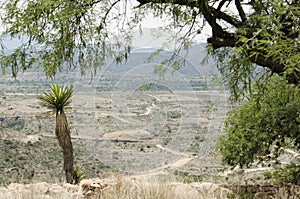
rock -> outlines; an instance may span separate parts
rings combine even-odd
[[[69,193],[75,193],[79,191],[80,191],[80,186],[79,185],[75,185],[67,183],[62,186],[62,187],[66,189]]]
[[[22,184],[16,183],[13,183],[9,184],[9,185],[7,189],[10,191],[16,191],[23,190],[24,189],[24,185]]]
[[[49,184],[45,182],[39,182],[41,183],[27,184],[27,185],[15,183],[11,183],[6,190],[4,187],[3,190],[0,190],[0,198],[14,198],[17,196],[25,199],[34,197],[35,198],[52,199],[56,198],[73,199],[79,199],[83,198],[83,196],[80,191],[81,191],[80,186],[76,185],[67,184],[61,185],[63,186],[56,184]]]
[[[95,197],[100,195],[103,190],[107,187],[108,187],[108,184],[103,181],[99,179],[88,179],[86,180],[82,180],[80,183],[80,188],[81,186],[83,196],[88,197]]]
[[[47,193],[49,189],[52,185],[53,184],[49,184],[45,182],[41,182],[37,183],[26,185],[25,186],[34,193],[45,194]]]
[[[172,183],[171,185],[171,189],[173,189],[174,194],[174,198],[179,199],[203,199],[199,197],[199,193],[196,189],[192,188],[189,184],[177,183]]]
[[[204,183],[193,183],[189,184],[177,183],[172,183],[171,186],[174,190],[176,199],[177,198],[184,199],[208,199],[206,198],[213,199],[227,199],[230,194],[234,193],[228,189],[224,188],[217,184],[206,182],[202,182]]]
[[[65,196],[70,195],[66,189],[61,186],[57,185],[58,184],[52,184],[54,185],[50,186],[46,194],[54,198],[63,198],[63,196]]]

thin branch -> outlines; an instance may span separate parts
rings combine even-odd
[[[95,5],[96,4],[100,3],[102,1],[100,0],[95,0],[97,1],[92,1],[92,2],[85,4],[91,7]]]
[[[239,13],[239,17],[240,16],[242,21],[245,22],[247,21],[246,15],[241,5],[241,4],[240,0],[235,0],[236,7]]]
[[[156,2],[154,3],[159,3],[163,4],[166,3],[170,3],[179,5],[183,5],[192,7],[196,7],[198,4],[196,0],[184,0],[186,1],[180,0],[175,0],[171,1],[167,0],[163,0],[163,1]],[[137,7],[140,7],[148,3],[152,3],[152,0],[136,0],[141,4]]]
[[[223,30],[223,29],[216,21],[216,15],[213,15],[211,11],[215,9],[211,7],[204,1],[198,0],[199,4],[199,9],[200,7],[201,12],[206,20],[208,22],[212,29],[213,38],[219,38],[217,37],[225,38],[230,37],[230,33],[227,32]]]
[[[194,16],[192,20],[192,22],[190,26],[188,32],[187,30],[185,34],[182,38],[182,39],[186,38],[190,35],[193,28],[196,22],[196,16]],[[183,44],[182,42],[180,46],[181,46],[180,49],[183,45]]]
[[[112,4],[108,9],[104,15],[104,16],[101,21],[99,28],[100,31],[103,27],[103,25],[106,25],[106,20],[108,16],[108,15],[116,4],[120,2],[120,0],[118,0],[113,3]]]
[[[221,9],[226,2],[227,1],[229,0],[222,0],[219,4],[217,8],[217,10],[221,10]]]
[[[237,28],[242,27],[244,27],[246,24],[245,23],[240,21],[229,15],[216,9],[212,8],[210,9],[212,9],[214,13],[216,18],[221,19],[232,25]]]

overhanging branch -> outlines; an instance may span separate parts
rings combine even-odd
[[[212,37],[207,39],[208,43],[212,44],[213,48],[216,49],[224,47],[240,47],[244,44],[239,42],[234,33],[231,33],[225,30],[216,20],[222,20],[226,22],[236,28],[246,27],[250,27],[252,24],[248,24],[246,15],[241,4],[241,0],[234,0],[236,9],[238,12],[240,19],[238,19],[233,16],[227,14],[220,9],[229,1],[223,0],[219,2],[218,8],[214,8],[208,4],[208,0],[176,0],[172,1],[166,0],[155,1],[147,0],[136,0],[142,5],[149,3],[160,3],[162,4],[167,3],[180,5],[193,7],[193,8],[197,7],[207,22],[210,26],[212,30]],[[286,68],[284,65],[277,62],[271,57],[265,56],[264,54],[260,54],[256,56],[249,57],[249,60],[254,63],[262,67],[268,68],[271,71],[277,74],[282,75],[286,72]],[[290,74],[286,74],[286,78],[289,83],[300,84],[300,72],[295,70],[296,71]],[[252,49],[249,53],[256,52],[256,49]],[[252,6],[255,10],[255,6],[252,4],[256,1],[251,1]]]

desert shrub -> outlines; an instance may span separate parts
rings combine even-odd
[[[203,179],[204,175],[197,175],[189,174],[191,175],[187,175],[187,176],[183,178],[183,183],[188,183],[199,182],[203,181]]]
[[[168,114],[169,117],[173,119],[180,118],[181,116],[181,112],[177,111],[170,111]]]
[[[272,179],[274,183],[278,184],[279,183],[289,183],[297,185],[300,185],[300,165],[294,164],[296,163],[292,163],[287,166],[288,167],[283,168],[279,168],[274,171],[272,175]]]
[[[263,173],[264,179],[267,180],[271,179],[272,177],[272,172],[268,171],[267,171]]]
[[[13,128],[17,130],[18,131],[22,130],[23,129],[25,125],[25,121],[21,119],[13,119],[15,120],[11,120],[7,123],[6,127],[9,128]]]

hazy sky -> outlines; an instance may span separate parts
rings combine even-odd
[[[134,33],[133,39],[132,43],[133,47],[162,47],[162,43],[166,43],[167,39],[171,37],[172,39],[172,33],[168,32],[162,30],[161,27],[164,27],[170,23],[170,21],[166,20],[168,18],[165,16],[160,17],[162,18],[155,18],[151,13],[147,14],[145,18],[143,18],[141,22],[140,21],[143,34],[140,34],[140,30],[138,28]],[[121,3],[120,5],[120,9],[126,9],[127,17],[133,16],[133,11],[134,7],[138,5],[138,1],[127,1],[126,5]],[[194,40],[198,43],[204,43],[211,34],[211,29],[209,26],[205,26],[201,34],[197,35],[196,40]],[[169,47],[165,46],[163,47],[166,48],[171,49],[175,44],[173,40],[173,43],[168,41]],[[151,32],[157,32],[155,37]],[[175,33],[176,33],[174,29],[173,35]],[[159,33],[158,35],[157,33],[158,31]],[[118,30],[115,31],[118,32]],[[117,26],[112,26],[115,27]]]
[[[140,31],[136,31],[133,36],[132,45],[134,47],[140,48],[141,47],[145,47],[162,48],[171,50],[175,47],[176,41],[169,42],[168,40],[170,36],[170,34],[171,33],[162,31],[160,36],[159,37],[155,36],[153,36],[152,32],[156,32],[157,31],[155,25],[151,26],[151,23],[147,28],[143,28],[142,33],[141,35],[139,32]],[[196,41],[198,43],[205,43],[207,38],[208,36],[209,38],[209,30],[207,27],[207,30],[202,32],[202,34],[199,34]],[[167,43],[167,46],[163,45]]]
[[[164,27],[167,23],[162,20],[157,18],[155,18],[153,16],[149,16],[141,22],[142,31],[141,35],[137,29],[134,35],[132,45],[135,47],[162,47],[162,44],[172,37],[172,33],[170,32],[161,30],[160,27]],[[207,25],[206,25],[200,34],[195,38],[195,42],[200,43],[205,43],[207,39],[207,38],[211,36],[211,28]],[[168,41],[168,45],[170,45],[169,47],[165,46],[166,48],[171,49],[175,45],[173,40],[173,44]],[[174,30],[173,34],[174,34],[176,30]],[[158,37],[156,36],[159,35]]]

